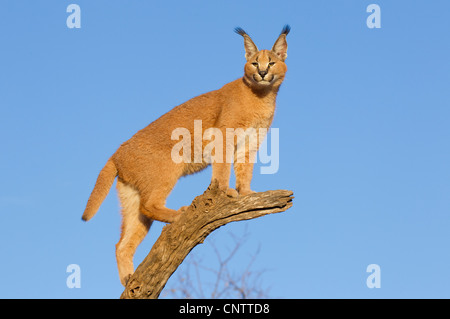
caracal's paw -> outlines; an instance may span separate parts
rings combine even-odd
[[[184,206],[179,209],[179,210],[174,213],[172,218],[171,221],[168,222],[171,223],[178,221],[182,214],[186,211],[187,207],[188,206]]]
[[[230,197],[234,198],[239,196],[239,194],[236,190],[232,188],[228,188],[226,191],[226,195],[229,197]]]
[[[129,274],[128,274],[124,276],[121,278],[120,279],[121,282],[124,287],[126,287],[127,284],[132,275],[131,273]]]
[[[256,193],[256,192],[250,189],[246,190],[241,190],[239,191],[239,195],[244,196],[250,194]]]

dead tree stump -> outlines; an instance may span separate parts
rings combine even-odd
[[[212,183],[203,194],[195,198],[187,210],[183,213],[178,221],[164,227],[160,236],[149,253],[130,278],[120,299],[157,299],[168,280],[192,249],[199,244],[214,230],[230,222],[253,219],[265,215],[284,211],[292,206],[293,192],[286,190],[280,190],[261,192],[233,198],[227,196],[224,191],[219,190],[216,183]]]

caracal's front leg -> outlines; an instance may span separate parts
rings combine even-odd
[[[251,183],[254,163],[235,163],[234,166],[234,170],[236,178],[236,189],[240,195],[245,195],[250,194],[255,192],[251,190]]]
[[[258,139],[253,140],[253,142],[249,141],[243,145],[239,144],[235,152],[234,161],[234,170],[236,178],[236,189],[240,195],[245,195],[250,194],[255,192],[251,190],[251,182],[253,174],[253,169],[257,151],[261,143],[260,142],[264,137],[261,133],[259,137],[257,134]],[[246,149],[239,149],[243,147]]]
[[[219,163],[213,162],[212,165],[212,181],[217,180],[218,182],[219,188],[225,191],[227,195],[233,197],[237,197],[238,195],[237,191],[234,189],[229,188],[229,182],[231,171],[231,163]]]

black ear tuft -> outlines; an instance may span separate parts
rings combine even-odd
[[[236,33],[242,36],[247,35],[247,34],[241,27],[237,27],[234,29],[235,33]]]
[[[283,34],[288,35],[291,29],[291,28],[287,23],[283,28],[280,34],[280,35]]]

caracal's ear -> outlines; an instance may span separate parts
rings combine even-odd
[[[257,47],[254,43],[250,37],[242,28],[238,27],[236,29],[235,27],[235,32],[240,35],[244,37],[244,44],[246,53],[245,54],[245,58],[248,60],[250,60],[248,59],[259,51]]]
[[[274,52],[283,62],[287,57],[287,44],[286,37],[287,35],[290,31],[290,26],[286,24],[283,28],[281,33],[272,48],[272,52]]]

